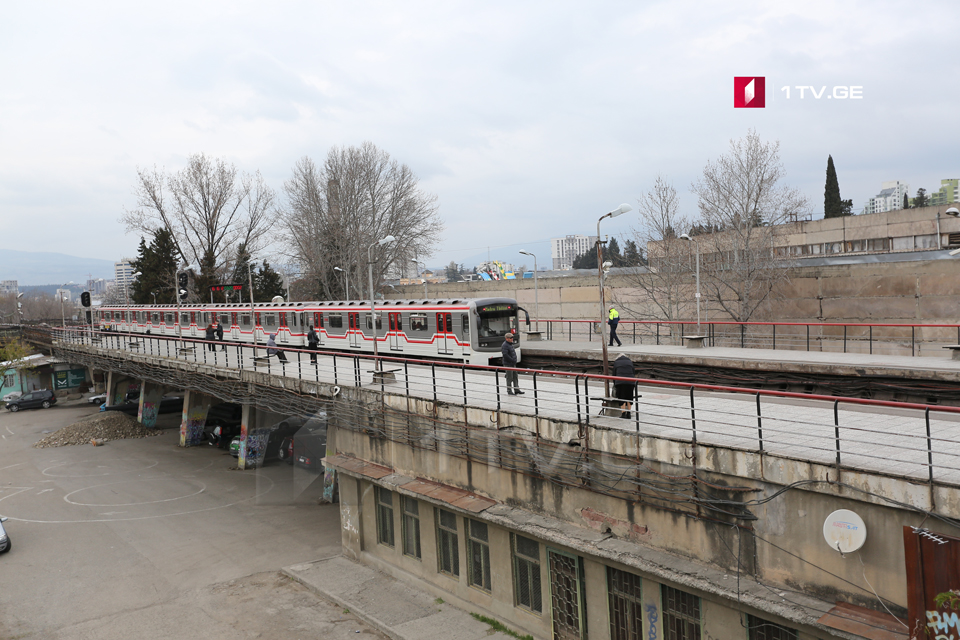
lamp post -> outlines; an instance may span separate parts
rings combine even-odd
[[[373,275],[372,268],[373,262],[372,251],[375,246],[383,246],[395,242],[394,236],[389,235],[384,238],[371,244],[368,248],[368,273],[370,293],[371,320],[373,339],[375,362],[375,368],[377,371],[381,370],[380,362],[378,358],[378,344],[375,311],[375,294],[373,284]]]
[[[151,294],[153,297],[154,306],[156,306],[156,300],[157,292],[151,292]]]
[[[609,368],[606,333],[605,327],[606,319],[606,309],[604,291],[604,287],[602,249],[602,245],[600,239],[600,224],[604,219],[617,217],[629,211],[633,208],[628,204],[624,203],[612,211],[600,217],[597,224],[597,261],[598,265],[600,321],[602,351],[603,363],[603,375],[609,375]],[[609,386],[609,381],[605,380],[605,397],[610,397]]]
[[[699,246],[697,241],[692,239],[688,234],[682,234],[680,238],[694,243],[696,254],[695,266],[696,292],[697,326],[697,336],[701,335],[700,301],[701,296],[700,289],[700,279]]]
[[[522,250],[518,253],[525,255],[530,256],[534,259],[534,269],[535,291],[535,328],[538,333],[539,331],[539,318],[538,295],[538,278],[537,259],[535,254]]]
[[[339,267],[334,267],[334,271],[342,272],[344,276],[345,286],[345,297],[344,299],[348,301],[350,299],[349,294],[349,285],[347,273],[345,270]]]
[[[74,283],[73,281],[69,281],[69,282],[62,285],[59,290],[60,294],[61,311],[62,319],[62,328],[65,328],[64,298],[64,288],[69,285],[73,285]]]
[[[24,292],[18,292],[15,299],[17,316],[17,324],[19,327],[22,323],[22,304],[20,300],[24,294]]]
[[[253,293],[253,282],[252,275],[255,262],[251,262],[248,265],[249,296],[251,311],[251,318],[253,341],[253,356],[255,360],[257,356],[257,341],[256,328],[257,326],[254,300]]]

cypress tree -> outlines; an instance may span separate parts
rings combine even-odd
[[[837,176],[832,156],[828,155],[824,200],[824,218],[831,218],[843,216],[843,208]]]

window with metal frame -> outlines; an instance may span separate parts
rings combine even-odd
[[[609,608],[610,632],[610,640],[642,640],[642,620],[643,616],[641,578],[634,574],[607,566],[607,577]]]
[[[272,313],[263,313],[264,324],[261,326],[277,326],[277,318],[276,314]]]
[[[375,487],[377,510],[377,536],[378,542],[392,548],[395,544],[393,512],[393,492],[378,486]]]
[[[516,534],[512,535],[515,605],[529,610],[536,613],[542,613],[542,600],[540,546],[537,541]]]
[[[186,312],[180,313],[180,323],[181,327],[186,327],[190,326],[190,314]]]
[[[13,387],[16,383],[16,374],[4,374],[4,380],[3,387]]]
[[[377,330],[382,329],[382,320],[381,315],[378,311],[376,314],[376,326]],[[371,314],[367,313],[365,316],[366,328],[371,330],[372,328]]]
[[[490,551],[487,524],[476,520],[467,519],[468,551],[468,583],[489,592],[491,588]]]
[[[429,330],[427,314],[421,313],[410,313],[410,329],[414,331],[425,331]]]
[[[406,496],[401,496],[402,508],[402,542],[404,555],[416,558],[421,560],[421,545],[419,511],[418,501]]]
[[[795,630],[776,623],[771,622],[747,613],[748,635],[749,640],[798,640],[798,632]]]
[[[664,640],[701,640],[701,609],[699,597],[665,585],[661,585],[661,599],[662,603]]]
[[[342,314],[338,313],[331,313],[329,316],[329,324],[330,328],[343,328],[343,319]]]
[[[156,312],[153,312],[152,315],[152,321],[151,319],[152,324],[159,324],[160,322],[160,313]]]
[[[461,324],[462,326],[462,335],[465,341],[469,341],[470,331],[470,319],[468,314],[464,314],[461,316],[462,320]]]
[[[438,552],[438,572],[459,577],[459,552],[457,518],[456,514],[437,507],[435,511],[437,530]]]
[[[165,318],[165,324],[169,325],[173,325],[174,323],[174,313],[166,313],[164,314]]]

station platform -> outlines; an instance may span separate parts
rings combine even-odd
[[[797,350],[718,347],[689,348],[680,345],[625,344],[608,348],[608,357],[611,362],[622,352],[636,362],[745,370],[758,372],[853,377],[875,377],[960,383],[960,361],[952,360],[946,348],[942,358],[929,356],[906,356]],[[602,361],[602,346],[599,341],[532,341],[520,343],[521,358],[546,358],[591,360]]]

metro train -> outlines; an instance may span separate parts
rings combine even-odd
[[[486,365],[498,360],[505,333],[513,332],[519,358],[519,312],[523,310],[529,327],[529,315],[511,298],[481,298],[480,299],[382,300],[376,302],[375,324],[371,317],[369,301],[355,301],[272,303],[238,304],[132,305],[128,306],[103,306],[94,311],[94,324],[102,329],[162,336],[178,336],[177,318],[183,338],[205,339],[205,327],[211,322],[222,324],[225,342],[235,342],[264,344],[269,334],[276,334],[275,341],[279,347],[306,347],[309,325],[314,326],[320,340],[319,350],[372,353],[375,338],[379,355],[454,360],[465,363]]]

